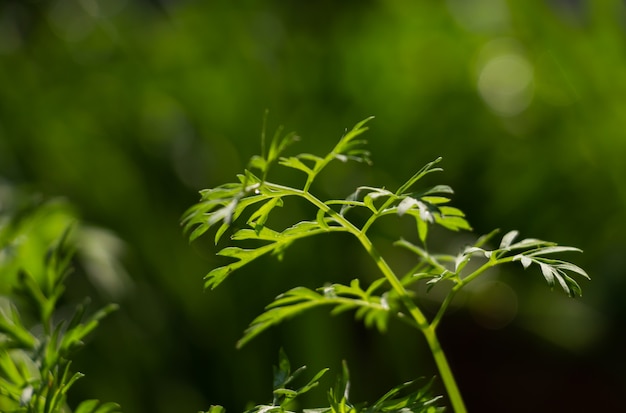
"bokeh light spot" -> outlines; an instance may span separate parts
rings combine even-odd
[[[479,69],[477,84],[478,92],[485,102],[493,111],[502,116],[508,117],[517,115],[527,109],[532,102],[534,89],[534,70],[530,62],[518,51],[513,47],[505,47],[486,58]]]

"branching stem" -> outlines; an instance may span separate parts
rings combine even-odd
[[[425,165],[393,193],[383,188],[361,186],[345,200],[331,200],[324,202],[309,192],[316,177],[333,160],[353,160],[369,162],[369,153],[360,147],[365,141],[354,139],[366,130],[365,119],[344,135],[332,151],[323,158],[309,154],[301,154],[295,157],[280,158],[280,153],[293,141],[293,134],[289,134],[281,140],[278,132],[266,154],[263,134],[262,141],[263,156],[253,158],[250,166],[262,170],[262,178],[258,178],[247,170],[243,176],[243,189],[239,190],[238,184],[228,184],[203,192],[201,203],[188,210],[183,220],[186,230],[193,230],[189,238],[193,240],[217,222],[223,221],[216,234],[216,242],[235,219],[250,205],[264,203],[249,218],[247,223],[255,228],[238,230],[233,234],[233,240],[244,240],[257,237],[266,242],[256,249],[225,247],[219,254],[237,259],[234,263],[212,270],[207,276],[207,285],[214,287],[223,281],[229,273],[268,252],[279,253],[294,240],[327,232],[348,232],[354,236],[372,259],[384,277],[371,284],[367,294],[376,290],[385,279],[403,308],[396,316],[422,332],[432,354],[447,392],[451,406],[456,413],[465,413],[466,409],[456,382],[436,333],[442,319],[458,292],[466,285],[482,275],[491,267],[518,260],[525,269],[532,264],[539,266],[544,277],[550,286],[558,285],[569,295],[581,295],[580,285],[567,272],[590,278],[583,269],[571,263],[544,256],[549,254],[581,250],[531,238],[515,241],[518,231],[510,231],[502,237],[499,248],[487,251],[481,247],[498,231],[485,235],[458,255],[433,255],[428,252],[426,241],[429,224],[437,224],[452,230],[472,230],[461,211],[445,205],[452,190],[447,185],[439,185],[419,194],[406,192],[426,174],[441,170],[435,167],[441,157]],[[402,215],[407,214],[416,220],[421,247],[403,239],[394,243],[415,253],[420,263],[401,278],[394,272],[367,235],[368,231],[379,218],[391,214]],[[301,198],[317,208],[316,221],[302,221],[280,232],[264,228],[272,208],[282,205],[282,198],[290,196]],[[454,283],[432,320],[428,319],[410,293],[409,285],[429,277],[431,283],[449,279]],[[269,310],[255,320],[240,343],[250,339],[269,326],[302,309],[300,298],[295,295],[288,297],[280,296]],[[277,163],[304,172],[307,176],[303,190],[267,182],[266,179],[270,164]],[[360,228],[344,215],[345,211],[361,206],[372,213]],[[482,254],[488,260],[466,276],[464,270],[472,256]],[[362,308],[367,306],[358,300],[344,297],[333,301],[345,309],[353,304]],[[354,288],[343,286],[355,296],[363,295],[356,278]],[[377,320],[386,326],[386,313]],[[341,212],[333,209],[335,205],[341,205]],[[42,319],[50,321],[45,310]],[[46,322],[48,334],[51,326]]]
[[[372,258],[399,297],[420,330],[423,334],[432,353],[453,408],[456,413],[467,413],[460,391],[441,345],[436,334],[436,325],[429,323],[427,318],[411,298],[404,286],[394,272],[374,246],[363,230],[360,230],[344,217],[307,191],[302,191],[299,195],[306,199],[318,208],[322,210],[356,237],[367,252]]]

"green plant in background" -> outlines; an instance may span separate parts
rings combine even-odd
[[[335,386],[328,391],[329,408],[304,409],[302,413],[354,413],[358,412],[369,413],[396,412],[435,413],[442,412],[443,408],[435,406],[441,397],[431,397],[430,390],[432,380],[415,391],[411,392],[407,395],[403,395],[406,389],[414,386],[415,382],[411,381],[403,384],[392,389],[369,407],[365,404],[354,405],[349,401],[349,372],[346,364],[344,361],[342,372],[337,381]],[[321,370],[303,386],[295,390],[288,387],[304,370],[305,365],[292,372],[290,363],[282,348],[279,355],[279,362],[274,371],[273,392],[274,396],[271,405],[258,405],[243,413],[263,413],[267,412],[282,413],[293,413],[288,410],[291,403],[299,396],[309,391],[318,385],[318,379],[324,375],[329,369]],[[212,406],[208,413],[221,413],[225,411],[222,406]]]
[[[303,238],[331,232],[342,232],[352,234],[375,263],[383,277],[373,280],[358,278],[347,284],[328,284],[314,290],[306,287],[296,287],[280,295],[251,323],[238,344],[242,346],[270,327],[312,308],[325,305],[333,307],[332,314],[354,309],[358,319],[384,333],[391,318],[399,319],[422,333],[433,356],[453,409],[458,413],[467,411],[437,334],[437,328],[456,294],[491,268],[510,262],[518,262],[525,268],[537,266],[550,287],[556,286],[571,296],[579,296],[582,290],[571,274],[589,277],[584,270],[569,262],[552,258],[554,254],[581,250],[533,238],[517,240],[518,231],[511,231],[502,236],[497,248],[488,247],[498,231],[481,237],[457,254],[440,254],[430,251],[427,244],[430,226],[436,225],[455,231],[471,229],[462,211],[449,205],[452,189],[444,184],[425,189],[415,189],[416,184],[426,175],[441,170],[437,165],[441,159],[430,162],[394,191],[383,188],[361,186],[345,199],[320,200],[311,190],[314,181],[326,166],[335,160],[346,161],[370,162],[369,155],[360,136],[366,129],[367,118],[345,134],[329,154],[323,157],[310,154],[282,157],[284,150],[296,139],[292,133],[284,136],[277,132],[266,151],[264,136],[261,156],[255,156],[236,182],[201,191],[201,200],[185,213],[182,222],[192,241],[214,226],[218,226],[214,239],[216,244],[236,220],[248,209],[247,228],[235,229],[230,237],[235,245],[225,247],[217,254],[235,259],[230,264],[211,270],[205,278],[205,287],[213,289],[239,268],[266,254],[271,254],[281,258],[292,243]],[[415,265],[409,272],[398,274],[379,252],[367,232],[382,216],[409,216],[415,223],[415,240],[400,239],[394,244],[415,254]],[[297,222],[284,230],[273,230],[266,225],[271,212],[289,197],[301,198],[318,209],[314,219]],[[417,301],[412,288],[421,281],[430,287],[445,280],[452,285],[433,318],[428,319]],[[282,185],[267,180],[270,167],[277,164],[306,174],[306,180],[301,189]],[[312,411],[344,412],[357,410],[331,402],[330,408]],[[355,209],[365,211],[368,216],[363,223],[352,215]],[[275,403],[265,411],[285,411]],[[474,258],[483,260],[477,267],[467,265]]]
[[[87,302],[77,306],[72,316],[61,315],[58,309],[72,265],[76,247],[72,237],[72,226],[67,227],[43,255],[37,254],[41,246],[56,228],[67,224],[70,215],[61,204],[50,202],[13,211],[0,209],[0,279],[2,283],[2,294],[0,298],[0,411],[8,413],[54,413],[71,411],[66,402],[68,390],[84,374],[72,371],[72,355],[83,345],[83,341],[98,325],[100,320],[117,307],[112,304],[85,318]],[[119,406],[113,403],[101,403],[97,400],[88,400],[79,404],[73,413],[108,413],[119,412]]]

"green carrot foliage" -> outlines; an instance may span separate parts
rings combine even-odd
[[[269,328],[312,308],[328,306],[333,314],[354,309],[357,319],[384,332],[391,318],[399,319],[422,332],[432,352],[453,409],[457,412],[466,412],[461,395],[436,334],[437,327],[456,293],[491,268],[511,262],[519,262],[523,268],[538,268],[549,287],[556,287],[572,297],[581,296],[582,289],[574,277],[590,278],[583,269],[565,260],[553,258],[557,254],[581,251],[575,248],[531,238],[516,241],[519,232],[511,230],[502,237],[497,248],[488,247],[498,231],[481,237],[455,255],[431,252],[427,246],[430,229],[435,226],[455,231],[472,231],[463,211],[450,205],[453,189],[446,185],[420,187],[423,176],[442,171],[439,158],[427,163],[394,191],[365,185],[359,187],[342,199],[320,199],[312,190],[314,182],[327,165],[334,161],[371,163],[370,155],[361,136],[367,129],[369,118],[360,122],[344,134],[332,150],[324,156],[305,153],[287,157],[284,152],[294,141],[295,134],[274,134],[269,151],[252,158],[248,168],[237,176],[237,181],[201,191],[201,200],[184,214],[182,224],[191,241],[217,226],[214,238],[216,244],[229,229],[233,231],[227,246],[219,251],[219,255],[232,258],[232,262],[212,270],[205,276],[205,288],[215,289],[238,269],[267,254],[281,257],[292,243],[304,238],[332,232],[342,232],[352,234],[381,271],[381,277],[367,286],[363,279],[355,279],[349,285],[329,284],[315,289],[296,287],[278,296],[247,328],[237,346],[242,346]],[[415,229],[415,241],[399,238],[394,244],[415,254],[415,265],[409,274],[397,275],[373,244],[368,234],[370,227],[381,218],[390,215],[410,217]],[[425,282],[431,286],[445,279],[452,284],[435,317],[426,317],[410,290],[415,282]],[[291,199],[301,198],[316,208],[316,213],[280,231],[267,226],[269,216]],[[269,170],[275,163],[307,176],[302,187],[292,187],[270,181]],[[402,405],[385,400],[373,404],[370,411],[415,411],[410,403]],[[356,412],[334,391],[330,408],[309,412]],[[245,210],[248,217],[243,228],[236,228],[231,225],[243,216]],[[352,220],[356,209],[366,212],[365,222]],[[482,264],[469,271],[467,266],[471,259],[482,260]]]

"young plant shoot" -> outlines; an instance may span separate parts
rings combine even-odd
[[[344,135],[330,152],[322,157],[306,153],[293,156],[282,156],[294,139],[293,133],[282,137],[279,130],[266,149],[264,141],[261,156],[254,156],[237,181],[201,191],[201,200],[184,214],[182,223],[192,242],[213,227],[217,227],[214,238],[216,244],[246,210],[247,225],[240,229],[231,228],[230,244],[217,254],[234,259],[231,263],[212,270],[205,276],[205,287],[213,290],[236,270],[268,253],[281,257],[292,243],[304,238],[332,232],[343,232],[351,234],[371,258],[379,270],[381,277],[367,284],[364,279],[354,279],[348,285],[338,284],[327,285],[314,290],[303,287],[296,287],[280,295],[251,323],[238,343],[242,346],[267,329],[309,309],[321,306],[333,306],[333,313],[355,309],[357,318],[384,333],[390,318],[396,318],[421,331],[432,354],[453,410],[458,413],[467,412],[462,397],[437,334],[438,327],[455,294],[493,267],[512,262],[527,268],[537,268],[550,287],[556,287],[571,296],[581,296],[581,288],[572,275],[589,278],[585,271],[572,263],[554,258],[556,254],[581,250],[533,238],[518,239],[518,231],[509,231],[497,242],[498,248],[487,247],[498,231],[478,238],[476,242],[454,255],[434,253],[427,248],[430,227],[440,226],[452,231],[472,231],[463,212],[449,205],[452,189],[444,184],[422,189],[418,186],[425,175],[439,171],[440,158],[428,163],[394,191],[383,188],[360,186],[343,199],[321,199],[312,189],[316,179],[329,163],[339,160],[371,163],[361,135],[367,130],[368,118],[358,124]],[[414,222],[415,240],[398,239],[394,244],[415,254],[415,267],[405,275],[396,273],[374,245],[367,232],[377,220],[388,215],[409,216]],[[317,213],[283,230],[273,230],[266,225],[270,214],[290,198],[300,198],[314,206]],[[428,318],[410,291],[418,281],[431,285],[446,280],[452,286],[433,317]],[[306,176],[303,187],[292,187],[270,181],[268,172],[276,164]],[[314,411],[334,412],[361,411],[341,408],[340,404]],[[404,406],[402,411],[438,411],[431,405],[413,408]],[[353,219],[356,208],[365,211],[366,218]],[[471,258],[481,258],[481,265],[468,267]],[[389,410],[362,410],[367,411],[393,411]],[[256,241],[256,247],[249,244]]]

